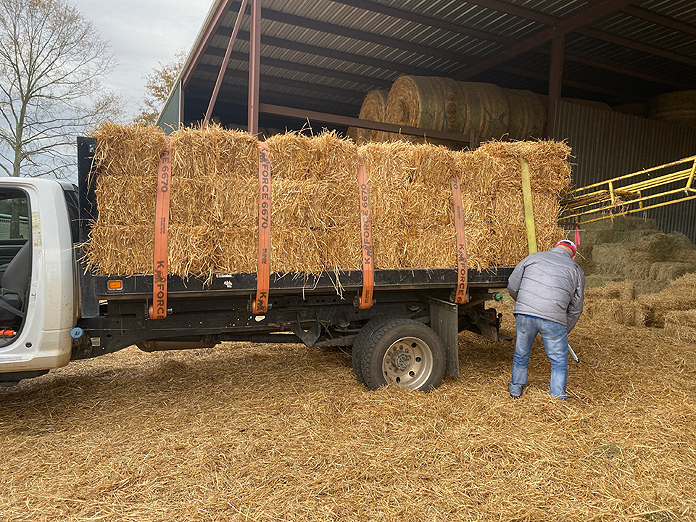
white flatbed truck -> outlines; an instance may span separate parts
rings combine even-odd
[[[168,312],[165,319],[151,319],[148,311],[153,299],[153,275],[116,276],[93,273],[82,264],[80,244],[86,241],[97,213],[94,185],[98,173],[92,167],[95,139],[78,138],[78,185],[46,179],[0,178],[0,213],[10,216],[9,226],[0,228],[0,385],[11,385],[22,379],[37,377],[74,360],[94,357],[134,345],[145,351],[204,348],[226,341],[273,343],[303,343],[310,347],[350,346],[357,378],[373,390],[389,382],[408,388],[428,391],[438,386],[445,374],[458,375],[458,333],[467,329],[497,341],[506,337],[499,333],[500,315],[484,302],[501,298],[497,290],[506,286],[512,267],[468,271],[467,303],[461,306],[452,302],[458,274],[456,269],[406,270],[374,270],[374,304],[366,309],[357,308],[354,299],[363,286],[362,271],[340,272],[341,294],[337,294],[335,275],[271,277],[267,312],[261,315],[251,312],[256,286],[256,274],[215,274],[212,279],[168,277]]]

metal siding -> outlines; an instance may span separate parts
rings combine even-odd
[[[696,129],[625,115],[564,102],[559,102],[556,107],[556,115],[553,122],[549,122],[549,133],[554,139],[567,141],[572,148],[573,184],[579,187],[684,158],[696,154]],[[696,243],[696,200],[692,200],[646,211],[645,217],[654,219],[659,229],[665,232],[677,231],[686,235],[692,243]]]
[[[161,114],[157,124],[160,127],[164,130],[167,135],[178,129],[180,124],[181,106],[181,82],[179,81],[167,104]]]

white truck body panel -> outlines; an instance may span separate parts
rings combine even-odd
[[[24,326],[11,344],[0,348],[0,373],[49,369],[67,365],[70,359],[72,346],[70,332],[78,317],[78,291],[75,287],[75,264],[70,225],[63,189],[59,183],[53,180],[20,178],[0,178],[0,187],[9,185],[27,192],[31,214],[32,271],[29,295]]]

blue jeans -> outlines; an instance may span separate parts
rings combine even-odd
[[[552,321],[528,315],[515,314],[517,336],[513,360],[511,380],[509,386],[509,393],[514,396],[520,396],[523,388],[527,383],[529,360],[533,342],[537,334],[541,334],[544,347],[551,365],[550,395],[559,399],[567,399],[566,387],[568,372],[568,342],[566,326]]]

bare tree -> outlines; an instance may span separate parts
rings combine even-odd
[[[103,77],[116,65],[107,43],[103,41],[92,23],[84,18],[74,7],[62,0],[0,0],[0,166],[8,176],[45,176],[66,177],[75,163],[75,147],[76,137],[101,121],[118,117],[122,108],[121,96],[102,86]]]
[[[179,51],[176,55],[174,60],[165,64],[160,63],[157,67],[153,68],[152,73],[145,77],[146,83],[146,95],[140,108],[140,112],[134,119],[134,123],[145,125],[152,125],[156,124],[159,115],[168,97],[172,90],[179,75],[185,64],[186,56],[185,51]]]

